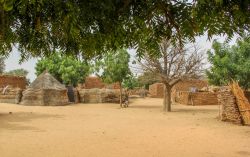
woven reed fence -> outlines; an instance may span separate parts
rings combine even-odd
[[[232,92],[236,98],[236,103],[238,107],[240,114],[242,118],[244,126],[245,125],[250,125],[250,104],[244,94],[244,91],[242,90],[237,82],[234,81],[229,85],[232,91]]]

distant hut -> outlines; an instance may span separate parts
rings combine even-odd
[[[51,75],[46,71],[45,71],[34,80],[30,85],[23,93],[23,95],[21,103],[22,105],[41,106],[55,106],[64,105],[68,104],[68,100],[67,91],[66,87],[58,81]]]

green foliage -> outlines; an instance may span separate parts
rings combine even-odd
[[[5,59],[4,57],[0,57],[0,74],[4,73],[5,67],[5,61],[4,63]]]
[[[206,72],[207,75],[211,84],[220,85],[225,85],[233,79],[239,81],[239,83],[242,87],[246,89],[250,88],[250,38],[245,36],[242,40],[238,40],[236,45],[230,47],[230,46],[225,43],[220,43],[215,41],[213,44],[213,51],[208,51],[208,59],[209,61],[212,65],[211,69]]]
[[[22,69],[17,69],[6,72],[5,73],[5,74],[10,75],[17,76],[21,76],[26,77],[28,75],[28,71],[27,70],[20,68]]]
[[[86,58],[90,58],[118,48],[124,47],[137,48],[140,56],[148,48],[152,54],[158,53],[154,49],[158,47],[159,41],[163,38],[171,39],[175,43],[183,44],[186,39],[193,40],[198,35],[202,35],[207,31],[209,36],[226,34],[230,38],[235,33],[240,34],[244,31],[250,31],[250,11],[249,9],[250,1],[246,0],[197,0],[193,1],[185,0],[156,0],[149,0],[145,1],[131,0],[68,0],[64,1],[60,0],[0,0],[0,54],[8,55],[11,51],[13,45],[17,44],[23,60],[31,56],[38,56],[42,57],[51,55],[54,49],[59,49],[64,54],[75,55],[80,54]]]
[[[105,55],[102,60],[100,60],[98,64],[102,71],[103,71],[101,75],[102,79],[107,83],[111,83],[118,82],[122,83],[129,75],[130,74],[129,63],[130,56],[127,51],[123,49],[120,49],[115,52],[110,52]]]
[[[86,77],[89,73],[89,67],[87,63],[77,59],[71,56],[66,56],[55,53],[55,54],[49,57],[44,58],[38,61],[35,68],[36,70],[36,75],[37,75],[41,74],[44,70],[48,70],[48,72],[52,74],[56,79],[63,83],[67,85],[72,85],[76,86],[78,82],[79,83],[83,82]]]
[[[138,81],[138,78],[132,74],[128,75],[128,76],[123,82],[123,87],[127,88],[128,89],[133,89],[137,87],[140,87],[140,85]]]
[[[147,89],[149,89],[149,85],[153,84],[154,83],[159,82],[160,79],[156,77],[158,76],[149,71],[147,71],[142,74],[143,75],[138,76],[138,81],[141,87],[142,86],[143,86]]]

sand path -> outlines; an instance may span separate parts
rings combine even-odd
[[[173,105],[173,112],[164,114],[161,110],[162,99],[156,99],[148,98],[134,100],[130,107],[125,109],[119,109],[117,104],[80,104],[68,106],[52,107],[35,106],[35,107],[10,104],[0,104],[0,156],[3,157],[239,157],[245,157],[250,156],[250,127],[239,126],[219,121],[215,118],[218,116],[218,106],[202,106],[198,107],[178,105]]]

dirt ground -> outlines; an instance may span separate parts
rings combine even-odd
[[[162,99],[147,98],[134,100],[130,107],[125,109],[119,109],[118,104],[79,104],[67,106],[54,107],[36,106],[25,106],[10,104],[0,104],[0,156],[3,157],[239,157],[250,157],[250,127],[233,125],[233,124],[219,121],[216,117],[218,116],[218,106],[195,106],[173,105],[173,113],[162,113]]]

